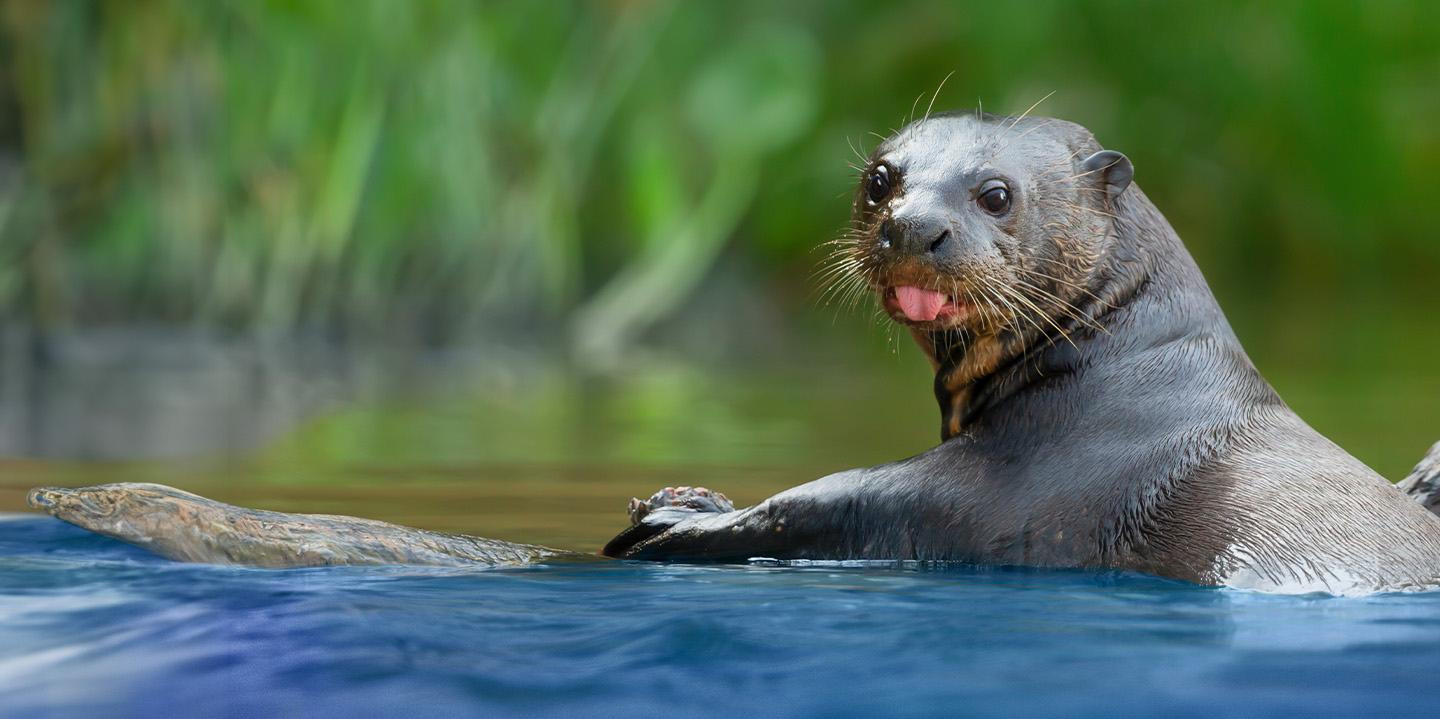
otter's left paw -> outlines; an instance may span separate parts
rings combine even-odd
[[[633,525],[639,525],[652,511],[663,508],[698,513],[722,513],[734,511],[733,503],[723,494],[700,487],[683,486],[676,488],[668,487],[654,494],[647,502],[633,497],[627,510]]]

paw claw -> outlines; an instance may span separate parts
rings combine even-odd
[[[657,492],[646,502],[634,497],[630,503],[627,512],[633,524],[640,524],[653,510],[666,509],[697,513],[722,513],[734,511],[734,505],[724,494],[702,487],[681,486],[679,487],[667,487]]]
[[[646,514],[648,514],[651,508],[649,503],[643,501],[637,498],[632,498],[628,504],[627,513],[633,525],[640,524]]]

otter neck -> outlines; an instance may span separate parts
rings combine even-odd
[[[1084,328],[1061,325],[1072,333],[1068,340],[1037,335],[1036,341],[1017,346],[1009,346],[998,338],[990,337],[976,340],[962,330],[931,333],[926,341],[937,349],[937,366],[934,381],[934,392],[941,411],[941,441],[960,434],[982,416],[1034,383],[1071,373],[1077,368],[1081,353],[1093,338],[1077,336]]]
[[[1082,300],[1071,303],[1075,315],[1052,316],[1043,326],[1047,331],[1017,332],[1011,329],[979,337],[966,328],[934,332],[912,331],[912,335],[935,369],[934,391],[941,410],[941,439],[946,440],[958,435],[984,415],[1033,384],[1070,374],[1078,369],[1082,356],[1114,322],[1118,314],[1142,292],[1151,274],[1155,252],[1148,249],[1156,244],[1149,239],[1156,225],[1146,219],[1159,214],[1138,190],[1116,204],[1106,248],[1089,274]]]

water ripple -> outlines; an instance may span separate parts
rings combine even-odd
[[[1431,711],[1440,699],[1440,685],[1402,670],[1440,666],[1440,592],[1348,599],[1272,596],[1200,587],[1129,572],[949,566],[684,566],[619,562],[551,565],[489,572],[387,568],[334,568],[273,571],[170,563],[46,518],[0,521],[0,714],[5,717],[158,716],[611,716],[615,715],[734,716],[1134,715],[1297,714],[1320,716]]]

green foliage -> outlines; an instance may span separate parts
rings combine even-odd
[[[1182,232],[1242,330],[1292,323],[1297,311],[1351,323],[1383,315],[1429,314],[1440,247],[1434,240],[1440,101],[1432,86],[1440,64],[1440,5],[1429,3],[1063,3],[669,2],[235,1],[44,2],[0,2],[0,312],[38,326],[158,321],[251,331],[314,329],[423,339],[472,335],[504,320],[543,330],[564,328],[582,350],[607,354],[682,305],[727,247],[763,269],[755,285],[797,286],[818,258],[811,250],[847,220],[849,143],[866,146],[929,102],[942,77],[956,71],[934,104],[1015,113],[1056,90],[1037,111],[1080,121],[1136,162],[1138,180]],[[1346,348],[1316,347],[1319,330],[1285,329],[1256,338],[1257,351],[1347,353]]]

